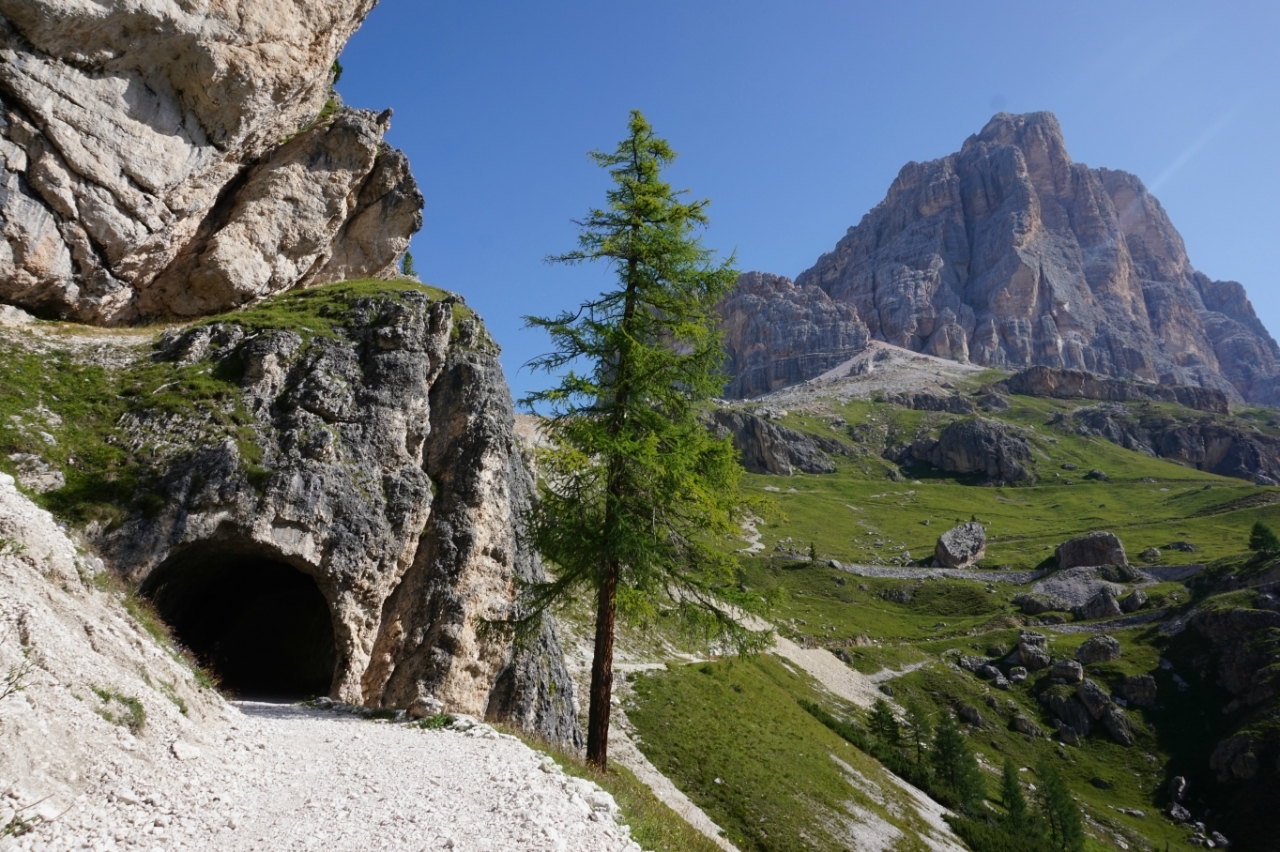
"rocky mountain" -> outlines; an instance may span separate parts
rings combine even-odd
[[[382,142],[391,114],[332,109],[333,61],[377,0],[245,4],[219,0],[196,7],[155,0],[126,4],[78,4],[60,0],[0,0],[0,271],[0,300],[43,315],[101,324],[207,315],[298,286],[391,274],[421,221],[422,200],[403,154]]]
[[[1158,202],[1135,175],[1091,167],[1071,161],[1056,117],[1041,112],[1024,115],[998,114],[958,152],[932,162],[906,164],[884,198],[826,254],[776,295],[760,295],[761,274],[745,275],[726,312],[733,395],[757,394],[765,385],[752,377],[769,372],[772,361],[788,366],[775,371],[788,383],[820,375],[831,345],[805,316],[791,329],[784,320],[797,313],[796,304],[819,304],[852,325],[855,311],[872,337],[918,352],[1012,371],[1035,365],[1220,390],[1233,402],[1280,404],[1280,349],[1259,321],[1240,283],[1212,280],[1192,267],[1181,238]],[[732,306],[758,297],[757,313],[774,321],[771,328],[744,339]]]

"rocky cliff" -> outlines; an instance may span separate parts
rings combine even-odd
[[[740,277],[733,290],[720,306],[727,358],[726,371],[732,378],[725,391],[726,396],[734,398],[751,397],[812,378],[845,361],[866,347],[869,337],[867,328],[852,306],[834,301],[817,286],[798,286],[785,277],[753,272]]]
[[[957,153],[926,163],[910,163],[903,168],[884,199],[809,269],[796,277],[796,291],[822,290],[836,306],[855,309],[873,337],[919,352],[1013,371],[1036,365],[1221,390],[1230,400],[1280,404],[1280,349],[1259,321],[1239,283],[1214,281],[1192,268],[1181,239],[1159,203],[1134,175],[1072,162],[1055,116],[1044,112],[1025,115],[998,114]],[[753,358],[762,365],[774,357],[793,364],[824,347],[811,345],[808,325],[794,333],[781,324]],[[799,370],[798,378],[809,378],[817,372]],[[788,306],[787,298],[766,300]]]
[[[83,4],[60,0],[0,0],[0,258],[0,300],[44,315],[102,324],[197,316],[223,311],[294,287],[391,273],[421,222],[422,199],[403,156],[382,141],[390,116],[346,109],[326,115],[335,58],[377,0],[247,4],[216,0],[198,7],[155,0],[124,4]]]
[[[88,473],[91,481],[122,476],[140,485],[108,523],[90,523],[88,533],[110,565],[154,600],[160,613],[196,652],[218,661],[225,653],[229,678],[238,666],[228,649],[255,630],[254,606],[271,607],[280,620],[303,592],[283,597],[265,586],[279,576],[311,578],[318,593],[320,626],[291,629],[281,641],[313,645],[312,662],[329,647],[332,668],[318,679],[322,691],[351,703],[404,708],[419,704],[511,721],[552,740],[574,742],[578,736],[572,687],[552,624],[524,651],[482,631],[483,621],[503,617],[514,603],[517,582],[542,577],[540,564],[519,539],[520,512],[530,498],[531,482],[514,444],[511,402],[492,341],[457,297],[404,284],[307,290],[256,311],[168,334],[142,362],[105,379],[104,394],[123,390],[129,401],[102,439],[126,453],[122,469]],[[182,400],[158,401],[176,384]]]

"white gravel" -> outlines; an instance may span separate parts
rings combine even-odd
[[[562,850],[566,852],[639,851],[619,817],[613,798],[588,781],[567,776],[555,764],[512,737],[480,723],[466,731],[430,730],[297,706],[243,702],[231,710],[214,743],[171,747],[169,760],[155,764],[145,776],[120,777],[109,771],[67,813],[1,849],[283,850]]]

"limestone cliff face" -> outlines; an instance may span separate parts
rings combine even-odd
[[[753,271],[741,276],[730,294],[719,306],[727,355],[726,371],[732,378],[724,393],[731,398],[751,397],[799,382],[820,374],[848,359],[866,346],[869,339],[868,330],[853,307],[833,300],[817,286],[798,286],[787,278]]]
[[[66,0],[0,0],[0,300],[49,316],[102,324],[193,316],[222,311],[296,286],[391,273],[421,221],[422,200],[403,156],[382,143],[389,116],[348,110],[308,128],[328,98],[333,60],[377,0],[327,0],[323,2],[243,3],[219,0],[193,6],[164,0],[84,5]]]
[[[1134,175],[1071,162],[1056,118],[1044,112],[1025,115],[998,114],[956,153],[935,161],[905,165],[881,202],[795,282],[797,289],[820,288],[837,305],[854,308],[874,338],[920,352],[1007,370],[1037,365],[1221,390],[1232,400],[1280,404],[1280,349],[1258,320],[1239,283],[1213,281],[1192,268],[1181,239],[1158,202]],[[806,329],[791,337],[783,328],[772,346],[778,358],[793,359],[807,337]]]
[[[159,364],[238,377],[240,398],[222,403],[241,424],[240,431],[208,427],[209,413],[161,411],[140,400],[121,421],[121,442],[162,471],[147,510],[130,514],[117,528],[93,533],[107,561],[162,606],[235,559],[251,558],[283,563],[313,578],[328,607],[337,652],[331,696],[355,703],[406,708],[420,698],[435,697],[449,710],[511,721],[552,740],[574,743],[578,736],[572,688],[553,623],[523,652],[479,629],[482,621],[504,616],[514,604],[517,580],[541,578],[541,566],[520,540],[520,515],[532,488],[514,441],[512,405],[492,341],[454,296],[440,300],[414,288],[335,302],[324,310],[331,333],[260,329],[230,321],[200,326],[165,337],[155,357]]]

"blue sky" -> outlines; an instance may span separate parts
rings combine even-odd
[[[737,256],[739,267],[796,276],[879,201],[903,164],[951,154],[996,112],[1050,110],[1058,116],[1073,160],[1135,173],[1154,190],[1185,239],[1192,264],[1211,277],[1242,281],[1267,328],[1280,333],[1280,168],[1280,3],[1088,2],[758,2],[747,0],[517,2],[382,0],[342,54],[345,71],[338,88],[350,106],[396,110],[388,141],[407,152],[426,199],[425,222],[411,249],[423,280],[463,293],[503,346],[503,364],[516,396],[547,381],[518,367],[547,347],[543,335],[522,329],[521,315],[569,309],[604,287],[608,270],[547,266],[541,258],[574,247],[574,219],[602,201],[608,177],[584,156],[592,148],[611,149],[624,134],[628,109],[639,108],[682,155],[669,172],[672,182],[712,201],[705,245]]]

